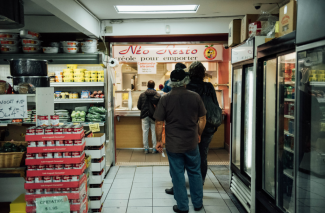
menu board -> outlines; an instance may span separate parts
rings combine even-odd
[[[25,95],[1,95],[0,106],[0,119],[9,119],[26,118],[28,117],[27,108],[27,96]]]
[[[138,74],[156,74],[157,72],[157,63],[155,62],[138,62]]]

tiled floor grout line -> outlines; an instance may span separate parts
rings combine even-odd
[[[104,204],[106,200],[106,199],[113,184],[116,176],[117,174],[117,173],[116,171],[114,178],[113,177],[113,182],[112,182],[110,187],[107,192],[106,196],[104,200]],[[104,179],[104,183],[106,178],[106,177],[110,171],[111,168],[110,168],[106,175]]]
[[[135,175],[137,168],[138,167],[135,167],[134,174],[132,181],[130,192],[128,200],[126,209],[126,213],[128,212],[128,207],[130,200],[131,195],[133,187],[133,186]]]

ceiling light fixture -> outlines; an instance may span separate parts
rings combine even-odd
[[[161,13],[195,13],[198,11],[199,5],[116,5],[115,8],[118,13],[130,13],[137,14],[135,13],[142,14],[146,14],[150,13],[154,14]]]

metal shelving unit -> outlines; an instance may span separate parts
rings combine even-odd
[[[74,82],[68,83],[70,82],[54,82],[56,83],[51,83],[50,86],[53,87],[104,87],[104,82]]]
[[[56,99],[55,98],[54,103],[104,103],[105,98],[91,98],[83,99],[80,98],[76,99]]]

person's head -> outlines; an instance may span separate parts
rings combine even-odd
[[[182,63],[178,63],[175,65],[175,69],[185,69],[186,67],[186,65]]]
[[[155,82],[153,80],[149,80],[147,84],[147,87],[153,89],[154,89],[155,85]]]
[[[159,86],[159,90],[162,90],[164,87],[161,83]]]
[[[179,87],[183,87],[187,85],[190,81],[188,74],[184,70],[180,68],[181,69],[175,69],[175,70],[171,72],[169,86],[173,88]]]
[[[205,76],[206,69],[202,63],[198,61],[193,61],[195,62],[192,62],[189,68],[189,73],[190,79],[194,79],[197,78],[203,80]]]

